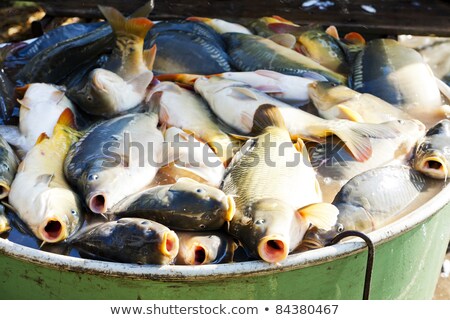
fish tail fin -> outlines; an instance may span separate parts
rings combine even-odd
[[[284,120],[280,112],[276,106],[269,104],[261,104],[257,109],[255,113],[253,118],[253,122],[252,133],[257,134],[261,132],[266,128],[272,126],[284,129],[286,128]]]
[[[323,202],[321,203],[316,203],[308,205],[297,210],[297,213],[312,224],[320,229],[329,230],[336,224],[337,218],[339,211],[333,204]]]
[[[112,7],[106,6],[98,6],[100,10],[106,19],[110,24],[115,34],[122,33],[132,34],[138,37],[143,39],[154,24],[148,19],[144,17],[135,17],[128,19],[121,13],[116,9]]]
[[[368,160],[372,154],[372,147],[370,138],[394,138],[399,132],[395,128],[389,127],[382,124],[371,124],[354,122],[347,120],[332,120],[323,125],[317,125],[309,127],[310,131],[315,135],[322,137],[329,135],[330,133],[335,135],[341,139],[357,161],[361,161],[362,162]]]
[[[153,66],[154,64],[157,51],[157,47],[155,43],[150,49],[146,50],[143,51],[143,58],[146,65],[149,70],[153,70]]]

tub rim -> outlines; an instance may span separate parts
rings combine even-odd
[[[26,262],[43,266],[48,268],[101,276],[168,281],[176,281],[211,280],[213,275],[214,280],[239,277],[271,274],[295,270],[317,265],[356,254],[365,250],[366,244],[359,238],[339,243],[335,245],[319,249],[289,255],[287,259],[277,264],[272,264],[262,261],[251,261],[212,265],[191,266],[171,265],[138,265],[125,263],[107,262],[74,257],[47,252],[17,244],[5,239],[0,238],[0,254]],[[408,214],[392,223],[368,234],[375,246],[379,245],[404,234],[414,228],[441,211],[450,202],[450,185],[446,185],[443,189],[430,199]],[[450,231],[448,236],[450,241]]]

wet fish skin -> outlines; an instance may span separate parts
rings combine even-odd
[[[71,245],[96,256],[118,262],[142,264],[159,264],[163,265],[170,264],[178,253],[179,243],[177,235],[167,227],[150,220],[134,218],[123,218],[118,220],[99,224],[82,231],[70,240]]]
[[[26,153],[34,146],[39,136],[44,132],[50,137],[52,136],[54,127],[62,113],[68,108],[75,114],[75,107],[69,99],[65,95],[61,88],[48,84],[42,83],[34,83],[21,88],[26,90],[23,98],[18,100],[20,104],[19,119],[19,127],[11,126],[0,126],[0,132],[9,143],[17,147]]]
[[[136,217],[150,219],[156,221],[176,230],[195,231],[218,230],[228,221],[230,221],[234,213],[234,202],[232,197],[226,195],[219,189],[200,183],[188,178],[181,178],[173,184],[157,186],[142,191],[129,196],[111,208],[108,213],[118,217]]]
[[[110,118],[133,108],[143,101],[146,93],[146,89],[153,78],[153,73],[149,70],[142,73],[134,79],[128,82],[115,73],[102,68],[97,68],[91,71],[85,84],[80,88],[76,87],[69,90],[68,94],[79,107],[85,112],[92,115]]]
[[[316,82],[308,85],[309,95],[322,118],[329,119],[347,119],[353,121],[368,123],[381,123],[389,121],[402,119],[404,120],[413,118],[405,112],[397,108],[377,97],[370,94],[362,94],[347,87],[342,85],[336,86],[328,82]]]
[[[217,43],[196,34],[178,31],[167,31],[154,35],[149,41],[149,46],[157,45],[158,53],[156,57],[153,70],[155,74],[166,74],[181,73],[200,74],[204,75],[209,74],[213,74],[231,71],[228,54]],[[195,55],[186,54],[186,52],[195,52]]]
[[[73,128],[74,122],[73,114],[68,107],[61,115],[55,127],[52,137],[49,138],[43,133],[36,144],[26,155],[19,167],[12,184],[8,199],[10,204],[15,208],[20,219],[25,222],[36,237],[44,242],[53,243],[63,241],[78,229],[81,225],[83,220],[81,204],[77,194],[71,190],[65,179],[63,172],[63,163],[70,146],[78,139],[79,135]]]
[[[245,27],[241,25],[236,23],[232,23],[221,19],[212,18],[198,17],[190,17],[185,20],[192,21],[198,21],[208,25],[213,28],[216,32],[221,33],[219,34],[230,32],[237,32],[247,34],[252,34],[250,30]]]
[[[161,168],[159,172],[163,171],[166,176],[172,177],[175,181],[182,177],[186,177],[209,185],[215,187],[219,187],[224,175],[225,168],[221,160],[207,144],[195,138],[193,134],[188,134],[184,131],[175,127],[170,127],[165,131],[164,136],[165,142],[168,146],[168,154],[173,154],[174,160],[166,166]],[[184,142],[193,145],[178,146],[176,145]]]
[[[150,109],[159,111],[160,122],[169,126],[174,126],[193,134],[200,139],[207,143],[223,162],[228,161],[232,156],[233,152],[232,147],[233,143],[231,139],[219,126],[216,118],[202,98],[191,91],[183,88],[174,83],[164,81],[154,87],[146,97],[147,103]],[[214,161],[214,159],[209,160]]]
[[[89,59],[95,59],[102,54],[111,52],[113,47],[114,41],[109,24],[85,34],[60,42],[42,51],[31,59],[21,70],[17,75],[15,80],[20,86],[29,83],[38,82],[53,83],[57,84],[64,79],[67,74],[75,70]]]
[[[158,118],[156,114],[142,113],[144,114],[128,114],[108,120],[97,123],[75,144],[70,149],[64,164],[65,175],[70,184],[74,186],[86,201],[86,205],[95,213],[104,213],[122,199],[141,190],[151,183],[162,162],[162,152],[163,138],[162,134],[157,128]],[[130,137],[128,143],[137,143],[141,147],[125,147],[127,136]]]
[[[445,119],[440,121],[434,126],[428,130],[425,136],[418,144],[413,161],[413,167],[420,172],[435,179],[442,179],[446,180],[447,178],[450,166],[450,120]]]
[[[420,54],[413,49],[402,46],[397,41],[390,39],[374,39],[368,43],[355,59],[349,81],[351,88],[361,93],[368,93],[378,97],[410,114],[414,118],[420,120],[428,127],[432,126],[438,121],[445,118],[448,108],[443,107],[439,88],[435,78],[430,68],[424,61]]]
[[[4,63],[6,68],[16,68],[24,66],[31,59],[36,55],[47,48],[65,40],[80,36],[92,31],[104,25],[103,21],[95,23],[74,23],[67,25],[60,26],[46,32],[31,43],[26,45],[12,54],[8,56]]]
[[[345,53],[336,39],[324,31],[317,29],[312,29],[301,33],[297,41],[297,45],[301,51],[303,53],[329,69],[342,74],[348,74],[349,70],[349,66],[347,63]]]
[[[174,31],[183,32],[189,34],[193,34],[203,38],[214,44],[218,45],[220,48],[225,49],[225,43],[221,36],[211,27],[203,23],[194,21],[184,20],[178,20],[174,20],[166,21],[162,21],[154,25],[147,35],[146,38],[144,47],[148,50],[152,45],[150,40],[159,34],[164,33],[170,31]]]
[[[19,160],[12,149],[2,136],[0,134],[0,199],[6,198],[8,196],[12,182],[16,173],[19,164]]]
[[[331,138],[323,144],[319,144],[310,150],[311,162],[317,172],[317,176],[321,186],[326,201],[331,201],[336,194],[346,182],[355,176],[368,170],[391,164],[407,164],[409,160],[413,157],[416,144],[425,135],[425,126],[420,122],[416,120],[397,120],[380,124],[387,129],[395,129],[401,133],[394,137],[384,139],[370,138],[372,149],[372,156],[366,162],[357,162],[352,156],[344,147],[342,142],[337,142]]]
[[[427,178],[422,174],[407,166],[385,166],[366,171],[354,177],[345,184],[336,196],[332,203],[339,209],[336,225],[330,231],[314,228],[309,229],[296,252],[301,252],[330,245],[332,239],[340,233],[347,230],[354,230],[366,233],[376,230],[399,218],[405,214],[405,209],[413,202],[416,197],[428,187]]]
[[[194,265],[215,264],[232,262],[233,260],[234,252],[237,246],[233,238],[226,234],[218,232],[176,232],[179,238],[180,246],[178,254],[175,260],[175,265]]]
[[[249,35],[237,33],[226,33],[222,35],[226,41],[228,46],[228,53],[230,57],[232,65],[240,71],[254,71],[262,69],[275,71],[284,74],[298,76],[305,76],[316,74],[332,82],[341,84],[346,82],[346,77],[322,66],[313,60],[295,51],[280,45],[268,39],[253,35]]]
[[[244,83],[221,78],[216,76],[208,77],[201,77],[196,80],[194,86],[195,90],[206,100],[213,111],[221,120],[233,129],[238,131],[240,135],[253,135],[253,119],[257,109],[263,104],[270,104],[276,106],[282,115],[286,126],[294,142],[298,138],[316,140],[334,134],[345,141],[346,145],[358,161],[365,161],[370,158],[372,152],[369,137],[390,138],[397,136],[399,132],[394,128],[372,124],[359,123],[346,120],[327,120],[291,106],[250,87]]]
[[[229,225],[228,232],[238,239],[251,257],[259,257],[268,262],[275,263],[284,260],[289,252],[293,250],[300,242],[310,223],[323,225],[327,229],[329,221],[333,225],[338,211],[331,205],[322,203],[322,195],[317,183],[315,172],[310,164],[306,152],[306,148],[303,144],[299,144],[300,153],[292,144],[289,134],[284,126],[281,115],[274,106],[264,105],[257,112],[255,123],[268,123],[257,127],[264,128],[261,134],[246,143],[232,161],[223,183],[222,190],[229,195],[236,195],[236,212]],[[279,149],[281,145],[285,146],[282,153]],[[293,160],[297,158],[296,165],[291,165]],[[269,141],[273,147],[268,147]]]
[[[14,121],[13,116],[14,110],[17,104],[16,99],[16,95],[13,84],[7,75],[4,71],[0,69],[0,116],[1,124],[13,124],[17,121]]]

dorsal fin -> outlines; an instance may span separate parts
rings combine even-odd
[[[36,141],[35,145],[37,145],[41,143],[43,141],[47,139],[49,139],[48,135],[44,132],[40,134]]]
[[[73,128],[76,128],[75,118],[73,113],[71,109],[70,108],[66,108],[61,114],[59,118],[58,119],[57,124]]]
[[[280,128],[286,128],[284,120],[279,110],[276,106],[269,104],[264,104],[259,106],[255,113],[253,118],[253,122],[252,133],[256,134],[260,134],[264,129],[268,127],[273,126]]]

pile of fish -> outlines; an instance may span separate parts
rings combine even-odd
[[[0,198],[4,200],[0,212],[0,234],[7,238],[11,228],[19,228],[37,238],[42,246],[68,246],[93,259],[142,264],[206,264],[258,259],[278,264],[290,254],[327,246],[343,230],[373,231],[405,215],[422,192],[438,180],[445,182],[449,173],[450,150],[449,87],[435,76],[419,53],[391,39],[377,39],[367,42],[356,32],[340,37],[335,27],[300,26],[277,16],[260,18],[246,27],[218,19],[194,17],[183,20],[152,22],[147,17],[153,7],[146,5],[127,18],[112,7],[99,6],[107,22],[59,27],[28,44],[12,44],[2,47],[0,81]]]

